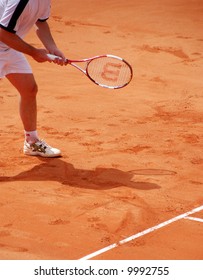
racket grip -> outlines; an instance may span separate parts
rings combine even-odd
[[[47,54],[47,55],[51,60],[55,60],[57,58],[61,59],[61,58],[55,55],[51,54]]]
[[[47,54],[48,57],[53,61],[56,59],[63,59],[61,57],[51,54]],[[68,59],[66,59],[66,62],[68,62]]]

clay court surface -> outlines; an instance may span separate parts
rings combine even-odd
[[[62,67],[49,63],[39,64],[28,57],[39,85],[38,104],[38,129],[41,138],[62,150],[63,157],[54,159],[46,159],[24,156],[22,150],[24,138],[22,125],[18,113],[18,94],[10,85],[6,79],[0,80],[0,156],[0,259],[69,260],[79,260],[104,248],[108,250],[94,255],[89,259],[106,260],[136,260],[167,259],[203,260],[203,156],[202,152],[203,118],[203,81],[202,77],[203,69],[203,2],[199,0],[105,0],[101,1],[81,0],[70,1],[54,0],[52,4],[52,13],[49,22],[58,45],[70,59],[79,59],[107,53],[123,57],[132,65],[134,72],[133,81],[126,87],[119,90],[104,89],[94,84],[72,66]],[[37,47],[41,47],[33,29],[26,40]],[[153,228],[161,224],[161,228]]]

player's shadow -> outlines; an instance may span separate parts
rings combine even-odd
[[[0,182],[23,181],[34,181],[38,182],[49,181],[55,181],[67,186],[74,187],[78,187],[82,188],[99,190],[100,189],[109,189],[124,186],[142,190],[158,189],[162,187],[154,183],[140,181],[136,181],[136,172],[134,175],[134,171],[124,171],[114,168],[95,168],[94,170],[80,169],[75,168],[72,164],[68,163],[60,158],[46,159],[40,158],[41,163],[29,170],[20,173],[14,176],[10,176],[8,177],[4,176],[0,177]]]

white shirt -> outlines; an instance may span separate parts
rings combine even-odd
[[[19,37],[23,38],[25,36],[38,20],[43,21],[47,20],[49,18],[50,12],[51,0],[0,0],[0,27],[12,33],[16,33]],[[9,48],[0,41],[0,49]]]

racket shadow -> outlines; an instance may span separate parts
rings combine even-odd
[[[67,186],[68,187],[73,187],[89,189],[101,190],[105,190],[123,186],[143,190],[160,189],[161,187],[155,183],[135,181],[135,176],[131,171],[127,172],[114,168],[96,168],[92,170],[83,169],[79,169],[75,168],[72,164],[65,161],[60,158],[48,159],[38,158],[43,162],[35,166],[32,169],[21,172],[14,176],[4,176],[0,177],[0,182],[23,181],[34,181],[38,182],[49,181],[55,181]]]

